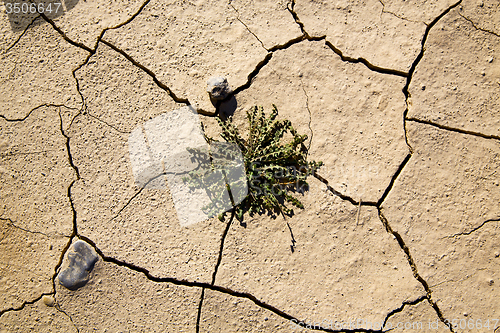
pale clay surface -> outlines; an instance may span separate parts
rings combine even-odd
[[[392,332],[450,332],[443,321],[490,322],[490,329],[454,328],[454,332],[499,332],[492,319],[500,319],[500,234],[500,104],[500,6],[497,0],[455,1],[294,1],[250,1],[145,2],[63,1],[66,11],[48,18],[5,14],[5,4],[0,5],[0,259],[0,332],[308,332],[307,323],[363,321],[384,324],[383,332],[402,323],[413,327]],[[310,178],[310,190],[300,197],[306,207],[291,217],[245,216],[246,228],[235,221],[229,226],[215,218],[183,228],[179,225],[171,190],[135,187],[127,142],[132,129],[162,114],[190,104],[200,109],[200,118],[209,136],[219,135],[215,117],[205,116],[216,111],[206,91],[206,81],[213,76],[225,76],[236,95],[220,107],[234,113],[234,121],[245,129],[245,111],[253,105],[278,106],[280,119],[289,119],[300,134],[308,134],[309,158],[326,163],[317,173],[329,183]],[[99,255],[86,285],[72,292],[59,284],[57,274],[67,266],[68,247],[79,239],[89,242]]]

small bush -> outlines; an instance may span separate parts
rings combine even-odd
[[[249,124],[249,131],[247,137],[243,138],[238,129],[233,123],[231,117],[226,121],[217,118],[221,131],[220,136],[227,143],[237,145],[241,151],[246,174],[246,179],[248,187],[248,195],[238,204],[234,207],[236,219],[243,221],[243,217],[246,211],[251,215],[268,211],[272,213],[293,214],[293,210],[287,206],[288,204],[303,209],[303,203],[290,193],[302,193],[308,189],[307,177],[313,174],[322,166],[322,162],[307,161],[307,151],[303,143],[307,140],[307,135],[299,135],[295,130],[289,120],[277,120],[278,109],[273,104],[273,110],[267,118],[262,107],[254,107],[246,113]],[[193,187],[199,187],[199,182],[194,179],[200,179],[199,171],[194,171],[185,180]],[[207,141],[211,146],[220,142],[207,137]],[[217,208],[209,205],[205,208],[209,211],[213,211]],[[226,213],[219,215],[219,219],[223,220]],[[284,134],[291,133],[291,138],[287,139]],[[212,196],[217,194],[211,193]]]

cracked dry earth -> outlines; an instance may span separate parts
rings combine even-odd
[[[66,1],[63,13],[7,14],[5,4],[1,6],[0,163],[0,298],[0,332],[292,332],[321,331],[500,332],[500,3],[496,0],[474,0],[254,1],[86,1]],[[216,135],[215,109],[205,91],[207,79],[215,75],[225,76],[234,90],[234,122],[243,124],[245,111],[253,105],[278,106],[280,118],[291,120],[299,133],[308,135],[309,158],[325,162],[301,199],[306,207],[287,220],[261,215],[246,218],[246,225],[211,219],[185,228],[179,225],[170,191],[135,187],[126,141],[133,128],[160,114],[189,104],[196,108],[207,133]],[[71,291],[60,284],[57,275],[67,264],[67,254],[78,239],[89,243],[99,257],[85,286]]]

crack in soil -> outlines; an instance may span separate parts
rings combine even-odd
[[[428,300],[427,295],[423,295],[425,296],[421,296],[416,299],[412,301],[404,301],[400,307],[393,310],[389,313],[387,314],[386,318],[385,318],[382,326],[382,330],[384,329],[386,325],[388,320],[394,315],[403,311],[406,306],[411,306],[416,305],[426,300]]]
[[[93,115],[89,112],[88,111],[88,116],[95,119],[100,122],[108,126],[114,130],[120,133],[125,134],[129,134],[132,132],[128,131],[125,131],[121,130],[118,128],[94,115]]]
[[[158,277],[151,275],[147,269],[104,255],[92,240],[82,235],[77,235],[78,238],[85,241],[90,244],[99,255],[103,261],[127,268],[131,270],[142,274],[149,280],[158,283],[169,283],[180,286],[207,289],[235,297],[247,299],[251,301],[259,307],[267,310],[289,321],[303,322],[302,321],[279,309],[258,299],[258,298],[249,293],[236,291],[228,288],[210,283],[194,281],[191,281],[169,277]],[[318,327],[311,329],[316,331],[331,332],[382,332],[379,330],[362,329],[348,330],[335,330]]]
[[[304,27],[304,24],[300,20],[297,13],[294,10],[295,4],[295,0],[292,0],[290,4],[286,7],[291,14],[303,33],[302,40],[325,40],[325,44],[345,62],[356,63],[361,63],[371,70],[377,72],[384,74],[388,74],[403,77],[408,77],[409,73],[397,70],[376,66],[372,64],[366,59],[362,57],[355,58],[344,56],[342,51],[334,46],[333,44],[326,39],[326,35],[323,36],[313,37],[308,34]]]
[[[34,17],[32,21],[28,24],[24,30],[18,37],[4,52],[4,54],[5,54],[13,48],[21,39],[29,29],[29,28],[33,26],[35,22],[40,16],[39,14],[38,16]]]
[[[397,18],[401,20],[402,20],[415,23],[423,23],[424,25],[428,25],[425,22],[421,21],[419,21],[408,19],[399,15],[398,15],[395,13],[388,11],[385,10],[385,3],[380,0],[379,1],[383,7],[381,13],[381,17],[383,13],[384,13],[392,15]]]
[[[418,119],[419,118],[409,117],[411,118],[406,118],[406,121],[409,121],[428,125],[444,130],[458,133],[468,135],[479,137],[486,139],[489,139],[500,140],[500,136],[496,135],[489,135],[478,132],[461,129],[435,123],[430,121]]]
[[[309,97],[304,87],[302,80],[301,81],[301,86],[304,93],[306,97],[306,109],[307,109],[309,114],[309,118],[308,127],[311,133],[311,137],[309,139],[309,143],[307,149],[307,154],[309,154],[309,151],[311,146],[314,133],[311,127],[312,118],[312,114],[310,109],[309,106]]]
[[[462,0],[460,0],[449,7],[445,10],[438,16],[429,24],[427,26],[421,41],[421,49],[419,53],[413,63],[408,73],[407,79],[407,83],[403,89],[403,92],[407,100],[411,95],[408,90],[411,80],[417,66],[423,57],[425,50],[425,44],[429,35],[430,31],[438,21],[456,7],[461,4]],[[406,119],[406,113],[405,116]]]
[[[458,13],[459,15],[467,21],[477,30],[485,32],[493,35],[497,37],[500,37],[500,34],[497,33],[483,28],[479,27],[469,18],[465,16],[459,12]]]
[[[73,162],[69,143],[70,139],[64,131],[61,114],[59,112],[61,133],[66,139],[66,146],[70,165],[75,171],[77,178],[71,182],[68,188],[68,195],[73,215],[73,230],[69,240],[62,252],[53,277],[53,293],[43,294],[35,300],[24,302],[20,308],[0,311],[0,316],[9,311],[20,311],[27,305],[37,302],[45,295],[56,295],[55,280],[64,257],[74,238],[77,237],[91,244],[104,261],[118,265],[143,274],[152,282],[165,282],[190,287],[203,288],[198,309],[197,323],[196,327],[198,333],[205,288],[214,291],[250,300],[258,306],[272,312],[285,319],[290,320],[296,319],[290,315],[259,300],[253,295],[232,290],[215,284],[216,275],[221,261],[225,240],[233,218],[234,212],[222,236],[218,260],[214,270],[211,283],[193,282],[166,277],[162,278],[153,276],[145,269],[104,255],[91,240],[84,236],[78,235],[77,226],[77,215],[71,195],[71,189],[75,182],[80,179],[79,170]],[[405,255],[415,277],[424,287],[426,294],[413,301],[404,302],[400,307],[389,312],[384,321],[384,325],[391,316],[402,311],[408,305],[415,305],[423,301],[427,300],[433,308],[441,321],[445,322],[442,312],[432,298],[432,292],[426,281],[419,274],[415,263],[408,248],[400,235],[391,228],[387,220],[383,214],[381,205],[393,187],[394,183],[410,159],[413,153],[412,147],[408,144],[406,126],[406,121],[417,122],[464,134],[473,135],[485,138],[499,140],[498,136],[457,129],[413,118],[407,118],[408,105],[403,115],[405,139],[410,151],[398,168],[381,198],[376,202],[358,202],[350,197],[342,194],[328,185],[328,181],[319,175],[313,174],[317,179],[323,182],[332,193],[354,205],[372,206],[377,207],[380,219],[387,231],[394,236]],[[326,40],[326,36],[312,37],[305,31],[304,26],[294,9],[295,1],[293,0],[286,6],[302,32],[302,36],[293,39],[282,45],[276,45],[269,49],[265,48],[262,42],[239,18],[239,12],[230,4],[238,14],[238,19],[269,53],[264,58],[247,77],[247,82],[233,91],[233,96],[250,87],[254,78],[264,66],[268,64],[272,57],[274,51],[285,49],[304,40],[315,41],[325,40],[325,44],[344,61],[354,63],[362,63],[369,69],[380,73],[406,77],[407,81],[403,91],[407,104],[410,96],[408,89],[417,65],[423,57],[425,50],[424,46],[431,28],[446,14],[461,3],[461,0],[451,6],[428,24],[421,42],[421,50],[411,67],[408,73],[396,70],[377,67],[363,58],[353,58],[344,56],[342,52]],[[170,95],[175,102],[190,105],[187,99],[178,97],[164,84],[158,80],[153,72],[135,60],[124,51],[102,38],[107,30],[121,27],[129,23],[140,14],[149,1],[144,2],[138,11],[126,21],[114,27],[103,29],[93,49],[72,40],[48,18],[41,12],[40,16],[45,20],[70,44],[89,52],[84,62],[73,71],[73,76],[76,81],[77,89],[82,99],[82,106],[81,111],[86,109],[85,99],[80,90],[79,83],[75,73],[84,66],[95,53],[100,42],[104,44],[121,54],[135,66],[142,70],[151,77],[156,84]],[[4,116],[0,116],[7,121],[23,121],[36,109],[45,106],[65,107],[69,109],[76,109],[63,105],[43,104],[32,109],[24,118],[16,119],[8,119]],[[468,235],[490,222],[498,222],[500,219],[490,219],[468,232],[457,234],[449,237]],[[477,27],[471,20],[460,14],[465,19],[469,21],[476,29],[491,33],[498,36],[496,33]],[[341,330],[343,332],[379,332],[372,330],[357,329],[359,330]],[[121,212],[141,191],[140,189],[119,212]],[[21,35],[8,50],[12,48],[22,37],[27,30],[29,25]],[[313,329],[328,332],[340,332],[340,330],[321,329]],[[77,330],[76,326],[69,315],[68,316]],[[212,112],[208,114],[200,113],[206,115],[213,116]],[[30,24],[34,23],[36,17]],[[71,122],[78,116],[78,113]]]
[[[68,187],[67,195],[70,205],[72,212],[72,220],[73,226],[71,235],[69,236],[70,238],[65,246],[61,252],[59,260],[54,269],[54,274],[52,278],[53,296],[56,300],[56,280],[58,272],[62,264],[64,257],[72,243],[74,238],[77,236],[77,213],[73,201],[71,191],[72,186],[80,179],[80,175],[79,171],[77,167],[74,163],[70,147],[70,137],[64,132],[63,125],[62,117],[59,112],[60,122],[60,129],[61,133],[66,139],[66,147],[70,166],[74,169],[77,178],[73,180]],[[68,314],[68,316],[73,324],[72,318]],[[67,315],[64,311],[60,310],[63,312]],[[78,328],[74,327],[78,330]]]
[[[70,44],[74,46],[82,49],[92,54],[93,50],[82,43],[81,43],[74,41],[67,36],[59,27],[57,27],[53,20],[49,18],[43,13],[39,12],[39,15],[48,23],[53,27],[53,29],[57,31],[63,38],[65,40]]]
[[[214,286],[218,269],[222,260],[223,251],[226,238],[235,216],[235,212],[234,207],[231,212],[231,216],[222,235],[221,240],[218,258],[216,263],[212,277],[211,285]],[[196,322],[196,333],[199,333],[201,316],[205,292],[205,288],[202,288],[202,290],[198,307]]]
[[[61,115],[59,111],[60,125],[60,129],[61,133],[66,139],[66,148],[68,153],[69,163],[76,173],[77,179],[73,180],[69,186],[67,194],[70,205],[72,210],[73,218],[73,229],[71,235],[63,237],[68,237],[69,239],[62,251],[57,264],[54,269],[54,273],[51,279],[52,283],[52,292],[48,293],[42,293],[40,296],[33,300],[24,302],[22,304],[19,308],[11,308],[4,310],[0,311],[0,317],[5,313],[11,311],[21,311],[26,305],[30,305],[42,299],[43,296],[47,296],[51,295],[56,296],[56,291],[55,282],[59,269],[62,264],[64,256],[69,248],[74,238],[77,234],[77,222],[76,211],[74,207],[73,202],[71,195],[71,188],[73,185],[80,177],[78,169],[74,164],[72,158],[70,150],[69,142],[70,138],[65,134],[63,127],[63,123]],[[26,118],[30,115],[28,115],[24,118]],[[24,229],[17,227],[22,230]],[[29,230],[25,230],[26,231],[30,232]],[[38,232],[32,232],[35,233],[40,233]],[[44,235],[46,234],[39,232]],[[9,219],[10,223],[12,221]]]
[[[383,224],[387,232],[393,235],[397,241],[399,245],[405,254],[409,265],[415,278],[423,286],[426,293],[426,298],[435,311],[439,319],[446,325],[447,321],[444,317],[440,309],[436,303],[432,298],[432,292],[427,282],[422,278],[418,272],[417,267],[413,258],[412,257],[409,249],[406,245],[400,234],[392,229],[384,215],[383,216],[382,208],[378,207],[379,218]],[[452,328],[453,327],[449,327],[451,332],[454,332]]]
[[[181,104],[190,105],[188,99],[184,98],[180,98],[173,93],[170,88],[160,81],[158,79],[154,73],[150,70],[138,62],[125,52],[116,46],[109,42],[104,39],[101,39],[101,42],[111,48],[115,51],[119,53],[123,56],[133,64],[140,69],[150,76],[157,85],[171,96],[174,101]]]
[[[74,46],[79,47],[92,54],[95,53],[99,43],[102,39],[103,36],[107,30],[117,29],[124,26],[128,24],[140,14],[145,7],[151,0],[146,0],[139,8],[134,14],[125,21],[118,24],[116,26],[104,28],[100,33],[97,39],[93,49],[81,43],[74,41],[67,36],[54,22],[54,21],[49,18],[43,13],[39,11],[39,15],[55,29],[67,42]]]
[[[54,294],[52,293],[42,293],[40,296],[32,300],[23,302],[20,307],[16,308],[11,308],[5,309],[0,311],[0,317],[6,313],[9,312],[15,312],[22,311],[26,306],[27,305],[32,305],[37,302],[41,300],[43,297],[44,296],[49,296]]]
[[[304,25],[300,20],[297,14],[294,9],[295,5],[295,0],[290,0],[292,1],[287,4],[287,8],[296,23],[298,24],[301,31],[304,36],[309,37],[309,35],[305,30]]]
[[[325,40],[325,44],[335,53],[340,56],[341,60],[345,62],[356,63],[361,63],[371,70],[380,73],[384,74],[388,74],[403,77],[408,77],[409,73],[393,69],[385,68],[374,65],[364,58],[361,57],[355,58],[344,56],[342,51],[337,48],[329,41]]]
[[[79,329],[74,322],[71,316],[65,311],[56,303],[55,305],[54,303],[54,308],[58,311],[62,313],[66,316],[67,316],[70,321],[74,327],[77,332],[78,333],[80,332]],[[54,295],[55,297],[55,292]]]
[[[397,178],[401,173],[404,168],[407,164],[412,156],[411,152],[406,155],[406,156],[392,177],[388,186],[381,197],[378,201],[376,205],[377,207],[381,207],[381,206],[392,189]]]
[[[70,165],[74,170],[76,174],[77,178],[75,181],[80,179],[80,173],[78,167],[74,164],[71,152],[70,142],[70,138],[64,131],[62,118],[61,113],[59,113],[60,123],[60,128],[61,134],[65,137],[66,141],[65,143],[68,154],[68,161]],[[71,201],[71,205],[73,209],[73,204]],[[76,227],[76,222],[74,226]]]
[[[424,288],[427,294],[426,298],[435,311],[439,319],[446,325],[447,321],[444,317],[438,305],[433,301],[431,289],[428,284],[419,274],[414,260],[411,255],[409,250],[401,236],[391,228],[388,221],[383,214],[381,206],[393,187],[394,184],[397,178],[401,173],[403,169],[407,164],[413,154],[413,150],[408,142],[406,125],[408,109],[408,100],[411,96],[408,90],[413,75],[417,66],[422,59],[425,51],[425,44],[431,29],[439,20],[460,4],[462,0],[459,1],[447,8],[427,26],[421,42],[421,49],[413,63],[408,73],[406,84],[403,89],[403,93],[405,96],[405,101],[407,106],[403,114],[403,125],[405,136],[405,140],[410,152],[403,161],[396,172],[393,176],[390,183],[377,203],[377,207],[379,214],[379,218],[382,223],[388,232],[394,236],[405,255],[415,278],[417,279]],[[449,326],[450,331],[454,332],[453,328]]]
[[[240,15],[238,10],[234,7],[231,0],[229,2],[229,4],[237,14],[237,19],[247,30],[247,31],[251,34],[259,41],[263,48],[267,51],[269,51],[264,45],[264,43],[260,40],[256,34],[252,32],[248,26],[240,19]]]
[[[74,79],[76,84],[76,88],[81,100],[82,105],[80,109],[78,114],[73,118],[69,126],[70,128],[72,124],[74,119],[81,113],[85,113],[87,109],[87,106],[85,98],[82,93],[80,89],[80,84],[78,79],[76,76],[76,72],[79,70],[88,63],[90,59],[94,53],[89,53],[82,63],[72,70],[72,75]]]
[[[273,55],[273,52],[269,52],[262,61],[258,63],[254,70],[250,73],[248,74],[246,83],[237,88],[233,90],[233,95],[236,95],[242,91],[247,89],[250,87],[253,80],[264,66],[268,64],[271,59]]]
[[[0,118],[1,118],[8,122],[20,122],[24,121],[35,111],[40,108],[45,107],[53,107],[58,108],[63,107],[70,110],[78,110],[78,108],[75,108],[67,106],[63,104],[56,104],[44,103],[42,104],[37,106],[31,109],[24,117],[20,118],[8,118],[3,115],[0,114]]]
[[[494,218],[483,221],[480,225],[466,232],[457,233],[450,236],[445,237],[447,238],[455,238],[457,237],[469,235],[483,227],[485,225],[492,222],[500,222],[500,217],[496,218]]]
[[[34,231],[18,226],[9,218],[4,218],[0,217],[0,220],[5,221],[7,221],[7,225],[25,232],[33,234],[39,234],[44,236],[48,238],[57,237],[64,237],[66,238],[71,236],[56,233],[52,235],[51,235],[38,231]],[[0,241],[4,239],[0,239],[0,240]]]
[[[343,200],[350,202],[352,205],[356,206],[363,205],[361,206],[366,206],[377,207],[377,203],[376,202],[368,201],[357,201],[349,196],[343,194],[336,190],[331,186],[329,185],[328,180],[327,180],[320,175],[318,173],[314,172],[313,176],[327,186],[327,189],[333,194]]]

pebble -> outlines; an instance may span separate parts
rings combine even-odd
[[[207,91],[210,95],[211,98],[217,100],[224,100],[232,91],[228,84],[227,79],[223,77],[211,77],[207,82]]]
[[[54,306],[54,301],[55,303],[54,297],[50,295],[44,295],[42,298],[43,303],[47,306],[51,307]]]
[[[85,285],[88,281],[89,275],[98,259],[97,253],[95,251],[89,244],[81,240],[79,240],[71,246],[66,255],[66,256],[69,261],[69,266],[58,274],[58,278],[61,285],[71,290],[77,289]]]

